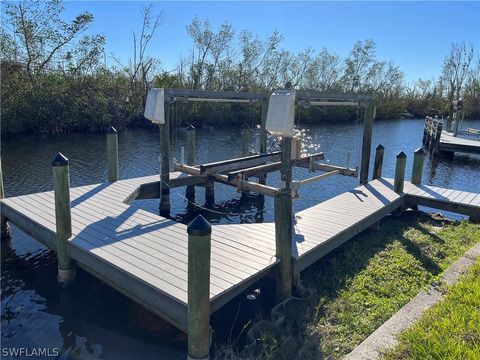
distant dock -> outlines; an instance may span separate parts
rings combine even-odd
[[[424,132],[422,142],[424,146],[435,153],[441,153],[451,157],[455,153],[459,152],[461,153],[480,154],[480,141],[476,140],[460,138],[454,135],[454,134],[443,129],[443,125],[442,120],[426,117],[424,125]],[[476,134],[473,130],[471,134]]]
[[[440,152],[449,153],[453,153],[458,152],[476,154],[480,154],[480,141],[468,139],[460,138],[452,135],[454,134],[443,131],[441,135],[440,141],[438,149]]]

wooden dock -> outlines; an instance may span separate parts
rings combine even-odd
[[[404,192],[399,194],[394,191],[393,179],[380,178],[300,212],[295,217],[295,232],[292,251],[292,255],[295,259],[295,271],[300,272],[323,256],[362,231],[368,228],[397,209],[420,205],[446,210],[470,216],[477,221],[480,217],[480,194],[423,185],[418,186],[406,181]]]
[[[68,252],[78,265],[113,287],[183,330],[187,331],[187,226],[140,209],[135,209],[127,204],[142,185],[152,183],[156,176],[72,188],[72,236],[68,242]],[[274,237],[271,244],[264,240],[264,235],[253,226],[216,226],[212,235],[211,264],[211,290],[210,294],[212,313],[261,276],[276,263]],[[2,215],[37,240],[55,251],[56,245],[54,198],[53,192],[41,193],[3,199],[1,209]]]
[[[453,134],[446,131],[442,131],[438,148],[439,151],[445,153],[452,153],[459,152],[463,153],[480,154],[480,141],[471,139],[467,139],[456,137]]]
[[[452,157],[455,152],[475,154],[480,154],[480,141],[476,140],[460,138],[455,136],[453,132],[449,132],[444,129],[442,120],[426,117],[424,125],[424,131],[422,141],[423,145],[434,152],[444,154]]]
[[[128,205],[135,198],[147,197],[144,192],[155,193],[154,187],[158,185],[158,176],[152,176],[71,188],[72,225],[72,236],[68,241],[67,250],[77,265],[181,329],[187,332],[187,266],[188,262],[186,226],[160,216]],[[421,185],[417,186],[405,181],[404,193],[395,193],[392,179],[380,178],[296,214],[292,247],[294,271],[298,273],[352,237],[371,226],[396,209],[419,204],[459,212],[480,220],[480,194],[471,193]],[[275,239],[275,227],[273,223],[258,224],[216,225],[212,227],[210,298],[212,313],[252,284],[275,269],[277,263]],[[56,239],[54,193],[46,192],[1,199],[1,214],[25,232],[51,249],[56,250]],[[170,187],[202,183],[202,179],[175,173],[171,173]]]

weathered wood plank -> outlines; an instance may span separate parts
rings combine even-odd
[[[210,177],[221,183],[239,188],[243,191],[248,191],[257,192],[257,193],[274,197],[278,195],[278,189],[274,187],[239,179],[229,180],[227,175],[219,174],[211,174]]]
[[[328,221],[328,225],[335,225],[338,227],[343,227],[347,226],[353,222],[360,220],[366,215],[373,213],[373,211],[362,214],[348,215],[342,214],[333,210],[329,208],[318,208],[312,210],[298,215],[298,218],[304,219],[304,221],[309,221],[312,225],[316,222],[323,222]]]
[[[91,216],[89,212],[78,212],[74,220],[78,228],[82,228],[84,232],[89,233],[88,228],[93,226],[98,234],[104,235],[103,240],[108,244],[115,244],[128,245],[132,248],[121,248],[131,255],[146,261],[150,259],[150,263],[164,270],[170,271],[173,275],[182,279],[186,279],[186,268],[187,258],[184,254],[167,247],[163,244],[158,242],[158,238],[153,234],[149,233],[137,235],[132,231],[132,227],[115,221],[108,217],[98,220],[95,224],[95,217]],[[237,276],[223,272],[218,276],[213,276],[212,281],[213,285],[218,285],[221,290],[240,280]],[[116,239],[115,236],[121,236],[125,233],[127,234],[127,238]],[[147,235],[152,235],[152,241],[148,241]],[[97,224],[102,221],[102,225]],[[154,227],[156,224],[150,225]]]
[[[455,203],[444,201],[439,201],[433,198],[410,196],[409,194],[407,199],[410,204],[417,205],[421,205],[429,207],[452,212],[466,215],[474,217],[480,216],[480,207],[462,204]]]
[[[241,243],[251,247],[251,248],[260,250],[267,253],[275,250],[274,235],[275,237],[274,228],[270,231],[265,231],[265,229],[257,227],[254,228],[247,226],[252,224],[232,225],[225,225],[215,226],[216,234],[225,236],[232,241]]]

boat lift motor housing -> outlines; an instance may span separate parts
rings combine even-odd
[[[144,116],[153,123],[158,124],[165,124],[165,94],[163,88],[152,88],[148,93],[145,107]]]
[[[273,136],[293,137],[294,133],[293,131],[294,127],[296,94],[295,90],[277,90],[271,94],[269,101],[266,124],[266,128]]]

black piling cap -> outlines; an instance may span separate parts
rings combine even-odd
[[[69,164],[69,160],[62,154],[59,151],[52,162],[52,166],[56,166],[54,167],[61,166],[65,166]]]
[[[419,147],[421,148],[416,149],[414,153],[414,154],[419,155],[425,155],[425,153],[423,149],[424,148]]]
[[[116,134],[117,132],[117,130],[112,126],[108,128],[107,133],[108,134]]]
[[[397,158],[406,158],[407,157],[405,153],[403,151],[401,152],[397,155]]]
[[[187,129],[187,131],[191,131],[195,130],[195,127],[191,124],[190,124]]]
[[[379,144],[376,149],[377,150],[384,150],[384,146],[380,144]]]
[[[187,225],[187,232],[189,235],[198,236],[205,236],[211,234],[211,225],[203,216],[199,215]]]

